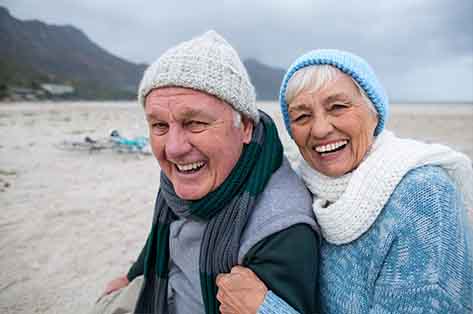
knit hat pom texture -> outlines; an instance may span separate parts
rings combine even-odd
[[[259,120],[259,115],[256,103],[255,89],[250,80],[249,76],[236,51],[224,38],[214,31],[208,31],[202,35],[181,43],[169,49],[146,70],[139,87],[138,96],[139,103],[144,107],[147,94],[153,89],[163,87],[181,87],[195,89],[215,96],[226,102],[239,112],[251,118],[256,124]]]

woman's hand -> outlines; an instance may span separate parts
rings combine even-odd
[[[216,279],[216,284],[218,287],[217,299],[221,303],[220,310],[221,314],[256,314],[265,297],[268,290],[264,283],[249,269],[241,266],[236,266],[232,268],[230,273],[226,274],[219,274]]]

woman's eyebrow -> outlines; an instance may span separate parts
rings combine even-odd
[[[289,112],[298,111],[306,110],[310,107],[303,103],[299,103],[301,104],[297,104],[291,105],[289,106],[288,109]]]
[[[332,95],[331,95],[325,99],[324,103],[331,103],[335,101],[346,101],[348,100],[348,96],[344,93],[343,92],[339,93],[336,94]]]

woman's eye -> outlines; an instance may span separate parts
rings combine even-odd
[[[307,120],[310,116],[309,114],[300,114],[298,115],[293,117],[292,121],[295,122],[303,122]]]
[[[335,111],[344,109],[348,106],[347,105],[340,103],[335,103],[331,105],[329,109],[329,110],[333,111],[334,109]]]

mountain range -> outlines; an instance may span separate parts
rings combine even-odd
[[[0,6],[0,73],[0,86],[6,87],[10,86],[29,87],[42,83],[68,84],[74,87],[76,91],[76,97],[82,99],[134,99],[140,78],[147,65],[134,63],[114,55],[90,40],[86,34],[74,26],[63,26],[51,25],[35,20],[22,21],[12,16],[6,8]],[[277,99],[277,94],[284,70],[268,66],[254,59],[249,59],[244,61],[252,81],[256,89],[258,100],[270,100]]]

